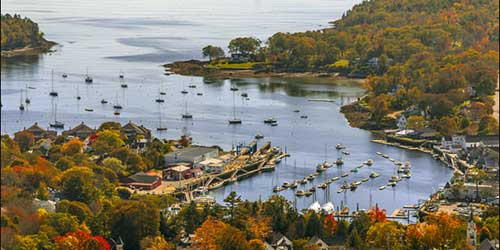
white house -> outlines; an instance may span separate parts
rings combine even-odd
[[[453,153],[457,153],[460,150],[466,148],[466,141],[465,136],[461,135],[454,135],[452,136],[445,136],[442,138],[441,145],[441,149],[449,151]]]

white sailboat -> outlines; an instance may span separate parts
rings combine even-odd
[[[54,72],[52,69],[51,78],[51,92],[48,94],[53,97],[57,97],[58,95],[58,91],[57,93],[54,89],[54,83],[53,78]]]
[[[240,119],[236,117],[236,113],[235,98],[235,91],[233,91],[233,118],[229,120],[229,124],[240,124],[243,122]]]
[[[54,120],[53,123],[49,123],[50,127],[57,128],[62,128],[60,129],[64,128],[64,123],[61,122],[57,120],[57,103],[53,104],[54,111],[53,109]]]
[[[160,103],[159,110],[159,120],[158,124],[157,131],[166,131],[167,129],[167,127],[165,126],[163,126],[162,121],[162,106]]]

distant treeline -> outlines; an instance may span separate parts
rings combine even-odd
[[[36,47],[45,42],[43,33],[39,31],[38,24],[34,22],[30,19],[25,17],[23,18],[17,14],[12,15],[8,14],[2,15],[1,16],[1,50],[4,51],[16,49],[21,48],[28,46],[32,47]]]

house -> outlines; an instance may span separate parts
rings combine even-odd
[[[163,178],[164,180],[177,181],[183,179],[187,179],[192,178],[194,174],[191,170],[191,165],[187,163],[180,163],[176,165],[163,170]]]
[[[452,136],[446,136],[442,137],[441,144],[441,149],[449,151],[453,153],[457,153],[459,151],[464,147],[465,143],[465,136],[461,135],[454,135]]]
[[[210,158],[218,157],[219,153],[218,148],[214,147],[186,147],[188,148],[183,148],[167,154],[165,156],[165,162],[167,167],[170,165],[180,163],[186,163],[195,164]]]
[[[91,128],[88,126],[83,123],[85,122],[81,122],[80,124],[69,130],[63,132],[62,134],[65,136],[72,136],[80,138],[82,141],[84,140],[91,135],[97,132],[96,131],[96,130]]]
[[[42,139],[39,144],[39,148],[42,153],[46,156],[47,156],[50,149],[53,145],[53,143],[51,139],[47,138],[48,139]]]
[[[161,185],[161,179],[158,175],[150,174],[142,172],[140,172],[133,175],[127,177],[121,180],[121,185],[139,189],[143,190],[152,190]]]
[[[318,246],[317,250],[329,250],[329,245],[327,244],[322,240],[319,237],[315,236],[309,240],[308,244],[310,244]]]
[[[57,132],[55,131],[50,130],[46,130],[39,126],[37,122],[35,122],[32,126],[27,129],[26,128],[22,131],[27,131],[32,133],[34,137],[35,141],[46,138],[54,138],[57,136]],[[20,132],[15,133],[16,134]]]
[[[488,240],[490,239],[487,239],[483,240],[477,249],[480,250],[499,250],[500,248],[499,241],[498,239]]]
[[[279,233],[273,233],[270,238],[271,238],[269,245],[274,249],[277,250],[293,250],[293,243],[285,236]]]
[[[406,127],[407,120],[405,115],[401,115],[397,120],[397,126],[399,130],[404,130]]]
[[[429,128],[425,128],[421,129],[415,130],[414,137],[421,139],[425,139],[432,140],[436,139],[439,135],[439,134],[436,130]]]
[[[124,248],[124,243],[121,237],[121,236],[115,241],[112,237],[108,242],[110,245],[110,250],[123,250]]]
[[[141,143],[146,143],[150,141],[151,139],[151,131],[143,126],[142,125],[140,126],[130,121],[128,123],[121,127],[120,131],[121,133],[126,135],[127,137],[127,142],[130,143],[134,144]]]
[[[33,201],[33,203],[34,207],[38,208],[42,208],[46,210],[48,212],[56,212],[56,202],[51,200],[41,200],[37,198],[36,197]]]
[[[485,136],[468,136],[465,138],[464,149],[480,147],[497,148],[499,147],[499,136],[497,135],[487,135]]]

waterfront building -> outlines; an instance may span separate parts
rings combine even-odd
[[[219,158],[209,158],[196,164],[194,165],[197,167],[202,168],[205,172],[210,173],[219,173],[223,171],[226,163],[225,161]]]
[[[452,153],[456,153],[461,150],[463,146],[465,143],[465,136],[461,135],[455,135],[451,136],[444,136],[441,141],[441,149],[449,151]]]
[[[140,172],[122,179],[121,183],[123,186],[127,186],[133,188],[148,190],[152,190],[161,185],[161,179],[158,175],[149,173],[151,174]]]
[[[130,121],[128,123],[121,127],[120,132],[126,135],[127,137],[127,142],[133,146],[135,146],[139,147],[144,144],[148,143],[151,139],[151,130],[148,129],[141,125],[141,126],[138,125]]]
[[[478,250],[499,250],[500,248],[499,240],[498,239],[488,240],[490,239],[486,239],[482,241],[478,248]]]
[[[32,126],[27,129],[25,128],[24,127],[23,131],[27,131],[32,133],[34,137],[35,141],[37,141],[41,139],[50,138],[54,138],[57,136],[57,132],[55,131],[50,130],[46,130],[39,126],[37,122],[35,122]],[[18,133],[23,132],[21,131],[14,134],[15,135]]]
[[[210,158],[218,157],[219,153],[218,148],[214,147],[195,147],[190,147],[179,149],[173,152],[165,154],[165,161],[166,167],[173,164],[180,163],[186,163],[195,164]]]
[[[462,144],[463,149],[475,148],[480,147],[494,148],[498,148],[499,146],[499,136],[497,135],[487,135],[483,136],[467,136],[463,145]]]
[[[191,166],[193,165],[186,163],[178,163],[180,164],[173,165],[168,168],[163,170],[163,178],[164,180],[177,181],[183,179],[188,179],[193,177],[194,175],[193,171],[191,171]]]
[[[80,138],[82,141],[84,140],[91,135],[96,133],[96,130],[91,128],[88,126],[83,123],[85,122],[80,122],[82,123],[69,130],[63,132],[61,133],[65,136],[71,136]]]
[[[398,130],[404,130],[406,127],[407,120],[405,115],[401,115],[397,120],[397,124]]]

